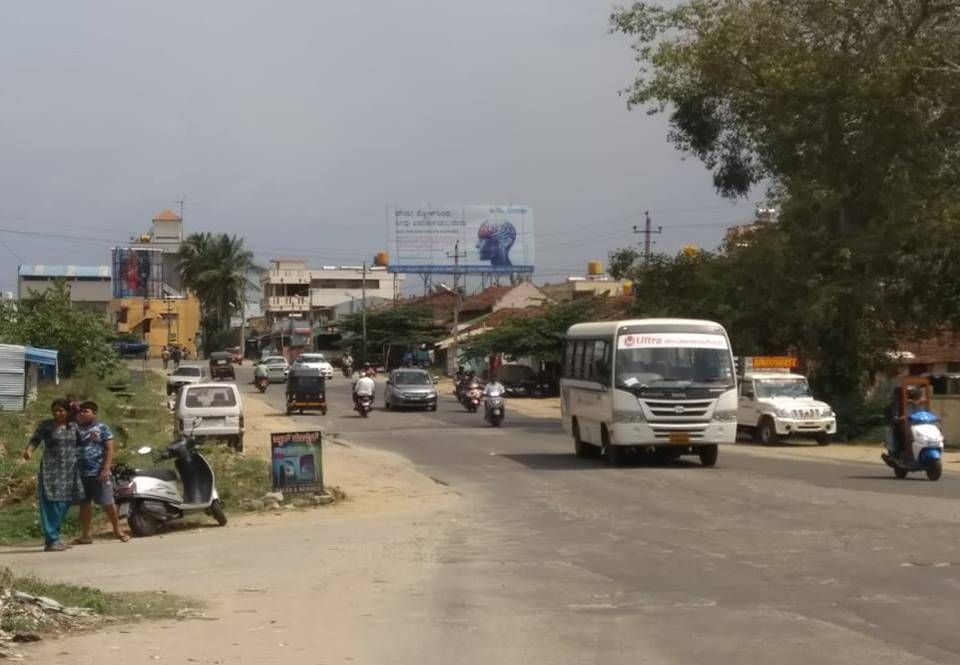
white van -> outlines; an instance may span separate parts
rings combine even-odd
[[[703,466],[714,466],[718,459],[718,444],[734,443],[736,439],[738,399],[733,355],[725,328],[712,321],[680,319],[641,319],[579,324],[570,327],[566,336],[561,383],[561,406],[564,429],[573,437],[577,456],[587,456],[599,449],[610,464],[620,464],[629,449],[651,450],[671,456],[698,455]]]
[[[218,382],[182,386],[179,393],[174,415],[174,429],[177,436],[190,436],[196,438],[219,438],[228,440],[231,446],[239,452],[243,450],[244,420],[240,392],[235,384]]]

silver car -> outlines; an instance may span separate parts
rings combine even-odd
[[[281,383],[286,381],[287,376],[289,369],[289,365],[286,359],[282,356],[268,356],[261,359],[259,364],[263,365],[267,368],[268,378],[271,383]]]
[[[432,377],[427,371],[420,369],[398,369],[391,372],[386,383],[385,392],[385,408],[390,409],[398,407],[417,407],[435,411],[437,407],[438,396]]]

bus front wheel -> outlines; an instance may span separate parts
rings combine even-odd
[[[582,458],[591,457],[594,452],[594,447],[593,445],[582,440],[578,422],[574,419],[572,427],[576,456]]]
[[[699,456],[702,466],[707,467],[713,467],[717,464],[719,450],[717,445],[706,445],[699,448]]]

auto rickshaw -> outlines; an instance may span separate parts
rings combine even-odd
[[[209,367],[211,379],[215,381],[220,380],[225,380],[236,381],[236,376],[232,361],[232,355],[228,352],[214,352],[209,355]]]
[[[295,411],[301,413],[305,410],[318,410],[325,416],[327,412],[327,406],[325,396],[325,379],[320,369],[308,367],[292,367],[288,375],[286,393],[286,411],[289,416]]]

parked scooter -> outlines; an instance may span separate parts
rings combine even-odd
[[[944,437],[938,425],[939,420],[936,415],[927,411],[917,411],[909,416],[907,420],[910,432],[911,457],[908,461],[896,455],[892,448],[892,435],[888,437],[887,450],[882,456],[883,461],[893,469],[896,477],[902,479],[912,472],[924,471],[930,481],[937,481],[942,475],[942,454],[944,446]]]
[[[256,387],[260,393],[264,393],[269,385],[269,377],[260,377],[255,380]]]
[[[494,427],[500,427],[505,415],[505,402],[502,390],[497,390],[484,395],[484,419]]]
[[[371,397],[367,395],[361,395],[356,398],[355,410],[359,413],[361,417],[366,418],[372,410],[373,406],[373,401]]]
[[[126,518],[131,531],[135,536],[142,537],[154,535],[164,523],[202,512],[213,516],[220,526],[227,525],[227,518],[217,492],[213,469],[207,461],[197,450],[196,441],[183,437],[155,456],[155,462],[173,458],[176,470],[164,468],[150,469],[135,469],[116,464],[112,470],[115,481],[114,495],[120,518]],[[148,455],[153,451],[148,445],[137,450],[140,455]]]

